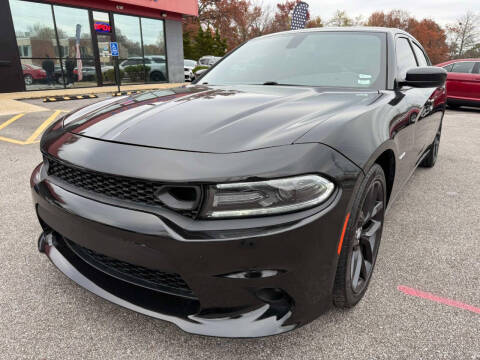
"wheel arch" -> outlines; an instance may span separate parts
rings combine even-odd
[[[387,197],[386,201],[388,205],[392,192],[394,182],[395,178],[396,166],[395,156],[393,150],[387,148],[375,161],[375,163],[381,166],[383,170],[385,176],[387,187]]]
[[[387,205],[389,204],[389,200],[392,198],[392,194],[394,186],[396,173],[397,169],[395,145],[390,139],[380,146],[372,155],[363,168],[365,174],[375,163],[381,166],[384,172],[387,186]]]

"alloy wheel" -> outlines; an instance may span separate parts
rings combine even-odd
[[[354,236],[353,247],[351,258],[350,276],[352,289],[354,293],[359,293],[364,289],[371,275],[377,254],[381,231],[383,227],[384,209],[384,191],[381,181],[374,181],[370,186],[361,208]]]

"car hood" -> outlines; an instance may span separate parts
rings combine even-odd
[[[135,145],[189,151],[220,153],[229,153],[290,144],[314,127],[323,123],[333,116],[354,106],[367,107],[378,95],[378,91],[343,91],[302,87],[276,86],[250,86],[210,87],[193,85],[188,87],[150,92],[134,96],[107,100],[84,108],[67,116],[64,120],[64,127],[69,132],[96,139]]]

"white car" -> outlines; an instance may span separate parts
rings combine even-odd
[[[147,80],[155,82],[166,81],[166,61],[165,56],[161,55],[153,55],[151,56],[145,56],[145,58],[139,57],[131,57],[123,61],[119,65],[119,69],[123,70],[128,66],[142,65],[145,60],[145,66],[148,66],[150,69]]]
[[[197,62],[194,60],[184,59],[184,69],[185,81],[193,81],[195,78],[195,74],[193,73],[193,69],[197,66]]]
[[[220,60],[222,58],[210,55],[207,55],[202,57],[199,60],[199,65],[201,66],[205,66],[210,67]]]

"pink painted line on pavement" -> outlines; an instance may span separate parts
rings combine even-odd
[[[425,299],[444,304],[450,306],[459,308],[465,310],[480,314],[480,308],[451,299],[441,297],[431,293],[419,290],[405,286],[400,285],[396,288],[405,294]]]

